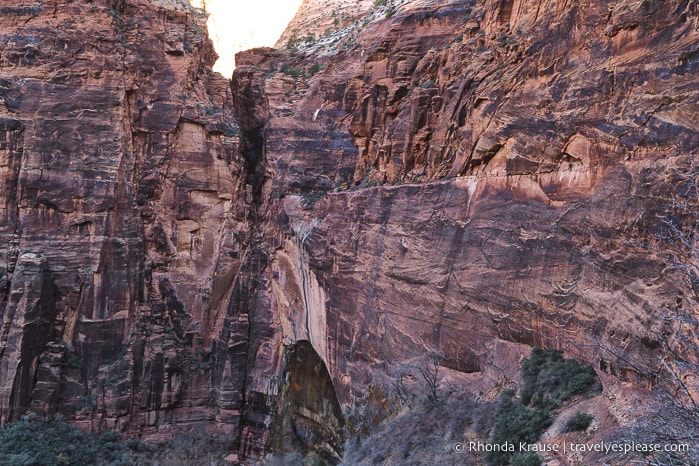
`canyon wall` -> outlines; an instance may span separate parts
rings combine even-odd
[[[564,2],[538,1],[376,2],[366,16],[326,29],[334,17],[345,18],[343,3],[308,2],[280,42],[283,50],[260,49],[239,55],[239,73],[257,72],[265,84],[262,104],[272,116],[266,126],[266,161],[272,174],[268,192],[275,213],[267,227],[273,240],[268,291],[260,291],[283,321],[292,316],[296,325],[282,330],[284,338],[309,340],[328,367],[340,402],[349,412],[372,385],[392,386],[401,370],[435,351],[442,355],[445,380],[468,382],[461,375],[498,373],[501,381],[518,373],[495,370],[514,356],[512,344],[556,348],[596,368],[603,380],[616,426],[629,425],[646,395],[622,395],[623,387],[653,387],[661,380],[696,391],[696,249],[692,235],[697,198],[687,194],[696,183],[695,154],[698,142],[697,85],[699,11],[696,2]],[[488,392],[496,383],[475,385]],[[298,321],[308,322],[300,333]]]
[[[345,418],[372,386],[389,387],[400,369],[429,354],[440,353],[446,381],[473,385],[495,397],[499,382],[516,374],[520,356],[532,345],[557,348],[597,369],[610,396],[621,385],[649,388],[660,360],[696,390],[696,279],[692,267],[694,197],[680,204],[694,171],[698,133],[699,10],[696,2],[506,0],[363,2],[351,15],[340,2],[308,0],[276,48],[239,53],[232,82],[210,71],[216,56],[206,36],[203,12],[175,0],[67,2],[11,0],[1,8],[0,32],[6,45],[0,51],[0,313],[0,422],[14,421],[30,411],[45,417],[63,416],[91,431],[119,429],[149,440],[168,436],[174,429],[201,428],[221,437],[241,460],[291,448],[317,451],[333,463],[341,457]],[[620,397],[609,410],[619,414],[636,402]]]
[[[238,270],[245,264],[251,229],[250,206],[254,199],[245,196],[248,176],[240,150],[240,130],[234,117],[229,81],[210,70],[216,56],[205,32],[205,15],[181,1],[36,2],[4,1],[0,23],[4,43],[0,57],[1,187],[3,204],[0,233],[2,328],[0,355],[0,411],[3,424],[32,411],[42,416],[62,415],[91,431],[117,429],[161,435],[164,425],[197,423],[216,424],[233,436],[237,435],[241,394],[226,393],[221,373],[216,386],[211,384],[212,342],[222,336],[227,306]],[[227,410],[214,410],[218,399]]]

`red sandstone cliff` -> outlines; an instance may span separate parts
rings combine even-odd
[[[271,172],[269,194],[275,215],[267,229],[274,239],[270,268],[263,275],[270,285],[260,293],[281,321],[282,342],[309,341],[327,366],[341,404],[350,410],[371,384],[390,384],[396,367],[438,349],[454,380],[465,382],[462,373],[490,374],[513,357],[506,342],[557,348],[595,367],[603,378],[613,425],[627,425],[638,413],[639,401],[622,387],[671,384],[696,396],[696,250],[692,231],[696,216],[696,196],[675,203],[697,181],[693,162],[699,138],[697,66],[699,29],[697,4],[689,2],[564,2],[532,1],[385,2],[355,24],[342,24],[319,40],[279,41],[295,47],[281,51],[261,50],[239,55],[239,74],[255,73],[266,85],[258,105],[269,110],[265,158]],[[337,14],[334,3],[308,1],[305,10],[317,16]],[[286,36],[305,38],[304,16],[297,17]],[[324,24],[319,18],[308,26],[311,33]]]
[[[210,70],[216,56],[206,35],[203,14],[178,1],[42,2],[4,1],[0,18],[3,45],[0,54],[0,135],[2,216],[0,226],[2,327],[0,351],[0,410],[2,423],[14,420],[29,410],[48,417],[61,413],[89,430],[121,429],[148,434],[170,424],[217,423],[237,433],[236,405],[243,396],[225,392],[225,383],[211,384],[211,347],[222,331],[226,304],[249,243],[250,224],[245,165],[239,154],[239,128],[232,116],[232,101],[228,81]],[[214,412],[215,399],[223,409]]]
[[[178,1],[46,2],[30,6],[19,0],[3,4],[0,27],[6,45],[0,50],[0,259],[3,327],[0,336],[0,415],[4,423],[31,411],[47,417],[59,413],[91,430],[121,429],[151,437],[191,425],[224,433],[231,450],[253,459],[268,449],[306,448],[322,451],[330,461],[341,455],[344,418],[373,386],[389,386],[397,368],[436,349],[443,353],[444,377],[492,397],[530,345],[551,346],[594,366],[603,379],[609,422],[623,427],[633,420],[636,389],[654,385],[648,374],[677,374],[691,394],[696,388],[696,296],[693,290],[692,219],[696,198],[678,205],[698,145],[697,82],[699,23],[696,1],[567,2],[542,0],[388,2],[378,7],[364,1],[352,15],[339,4],[309,0],[280,43],[313,32],[316,38],[284,50],[261,49],[241,54],[232,83],[209,71],[214,58],[200,13]],[[667,220],[685,236],[668,235]]]

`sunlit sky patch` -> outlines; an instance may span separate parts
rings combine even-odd
[[[262,46],[273,46],[280,36],[300,6],[302,0],[189,0],[195,6],[205,8],[210,14],[207,24],[208,30],[219,57],[213,69],[230,78],[234,67],[234,54],[239,51]]]

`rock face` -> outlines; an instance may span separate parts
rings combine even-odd
[[[211,383],[211,347],[222,330],[228,297],[249,241],[249,202],[245,198],[245,165],[239,155],[239,128],[232,116],[232,97],[227,80],[209,71],[215,56],[203,26],[205,17],[182,1],[92,2],[8,2],[3,3],[0,29],[3,33],[0,88],[0,134],[2,213],[0,220],[2,329],[0,353],[1,422],[14,421],[29,410],[49,417],[60,413],[91,430],[121,429],[148,434],[172,423],[219,422],[228,433],[237,432],[237,417],[217,417],[214,408],[217,393]]]
[[[19,258],[16,264],[3,321],[2,336],[3,352],[2,357],[2,373],[8,376],[3,377],[0,397],[3,408],[3,417],[8,418],[17,411],[27,406],[31,399],[32,383],[36,374],[36,363],[51,334],[51,326],[55,316],[55,311],[52,280],[45,260],[36,254],[26,253]]]
[[[486,361],[498,358],[498,341],[557,348],[597,368],[611,393],[619,380],[648,386],[659,359],[675,352],[689,359],[673,359],[674,375],[684,374],[696,394],[696,296],[693,289],[692,251],[679,243],[691,237],[692,214],[672,203],[691,173],[699,136],[697,67],[698,5],[690,2],[651,2],[458,1],[446,5],[427,2],[389,3],[370,13],[364,28],[346,27],[314,42],[300,42],[293,51],[258,50],[239,57],[239,74],[257,73],[266,85],[258,104],[272,115],[266,126],[266,161],[271,171],[270,257],[269,286],[259,293],[281,319],[283,341],[309,340],[328,368],[341,404],[350,410],[369,385],[395,380],[394,368],[438,349],[450,374],[487,372]],[[321,2],[307,2],[306,9],[321,14]],[[618,413],[631,408],[619,401],[609,409]],[[684,234],[668,235],[668,222]],[[622,425],[630,421],[619,414],[615,420]],[[337,6],[323,1],[326,13]]]
[[[307,1],[303,11],[328,13],[312,26],[334,25],[323,39],[298,43],[297,49],[258,49],[239,55],[232,83],[209,71],[215,56],[205,35],[202,13],[174,0],[28,3],[11,0],[3,5],[0,26],[6,45],[0,53],[0,295],[3,323],[0,339],[0,421],[9,423],[30,410],[46,417],[61,414],[90,430],[119,429],[152,438],[186,426],[205,426],[224,434],[229,447],[242,458],[260,458],[266,449],[302,448],[335,462],[341,454],[343,418],[373,386],[389,386],[397,368],[436,350],[443,355],[444,376],[455,380],[517,366],[518,348],[531,345],[554,347],[596,367],[609,391],[619,380],[648,385],[644,368],[629,362],[662,360],[694,391],[697,383],[687,365],[696,362],[696,301],[686,236],[668,235],[667,222],[688,235],[693,227],[678,203],[698,145],[699,6],[687,1],[562,2],[549,0],[364,2],[352,19],[334,2]],[[304,35],[308,17],[299,16],[281,42]]]

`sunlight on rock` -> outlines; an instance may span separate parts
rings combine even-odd
[[[219,57],[213,69],[230,78],[235,67],[234,56],[239,51],[262,46],[273,46],[295,14],[301,4],[301,0],[259,0],[255,2],[239,0],[190,0],[193,5],[205,9],[210,15],[206,25]]]

